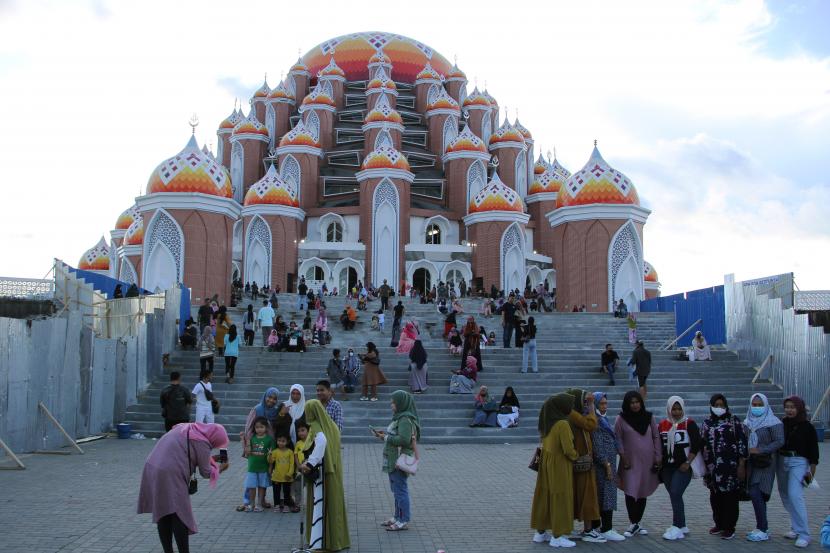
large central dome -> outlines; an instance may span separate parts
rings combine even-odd
[[[414,83],[416,76],[423,68],[427,62],[443,77],[449,72],[452,66],[447,59],[430,47],[416,40],[397,34],[381,32],[361,32],[344,35],[330,39],[311,49],[302,58],[313,76],[329,64],[332,54],[337,65],[345,71],[346,79],[350,81],[368,80],[368,64],[371,58],[380,51],[392,61],[392,80],[407,83]]]

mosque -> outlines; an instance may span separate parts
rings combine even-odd
[[[95,271],[153,290],[184,282],[196,299],[216,294],[227,300],[233,278],[293,291],[301,275],[315,286],[343,289],[357,283],[406,283],[424,291],[440,281],[456,283],[463,279],[476,290],[519,289],[544,283],[555,292],[558,310],[585,305],[589,311],[606,312],[620,297],[635,311],[640,300],[658,296],[660,285],[653,267],[644,260],[643,228],[651,211],[643,207],[633,182],[603,159],[595,144],[582,168],[572,173],[558,160],[535,153],[533,135],[519,120],[500,119],[499,103],[486,89],[470,88],[465,72],[425,44],[397,34],[365,31],[330,39],[302,55],[273,89],[265,82],[251,95],[248,113],[236,108],[217,127],[217,154],[198,145],[193,135],[179,153],[161,162],[150,174],[145,193],[116,219],[109,244],[103,239],[83,255],[78,268]]]

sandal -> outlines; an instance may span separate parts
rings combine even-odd
[[[246,508],[246,505],[242,504],[244,505],[239,505],[234,509],[238,512],[244,512]]]
[[[383,527],[388,527],[396,523],[398,521],[394,518],[391,518],[384,521],[380,524]]]
[[[301,509],[298,505],[296,505],[291,508],[291,512],[294,513],[298,513],[302,510]]]
[[[244,507],[244,512],[245,512],[249,513],[253,511],[253,508],[249,505],[248,505]]]
[[[253,512],[254,512],[258,513],[263,512],[263,508],[261,507],[255,507],[254,509],[253,507]]]

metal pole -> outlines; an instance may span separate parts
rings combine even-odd
[[[44,404],[39,401],[38,406],[57,427],[59,430],[70,443],[79,453],[84,454],[83,450],[65,430]]]
[[[13,470],[24,470],[26,467],[5,442],[0,438],[0,446],[12,460],[16,463],[17,467],[0,467],[0,469]]]

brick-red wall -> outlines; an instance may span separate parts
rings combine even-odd
[[[185,243],[184,284],[192,289],[192,298],[201,298],[218,294],[221,302],[230,301],[230,286],[232,275],[232,254],[233,220],[223,215],[193,210],[169,210],[170,215],[174,217],[183,230]]]
[[[460,218],[467,214],[468,205],[467,198],[467,173],[470,166],[476,161],[472,159],[455,159],[449,161],[444,164],[445,176],[445,192],[449,209],[456,213],[456,217]]]
[[[270,284],[272,288],[279,285],[283,291],[288,291],[288,274],[296,274],[298,267],[298,243],[301,237],[300,230],[301,222],[295,218],[273,215],[262,215],[263,220],[268,224],[271,231],[272,250],[271,255],[271,280]],[[247,236],[247,230],[254,216],[244,216],[243,239]],[[247,249],[247,240],[242,246]],[[245,269],[245,263],[242,264],[243,274]],[[296,277],[294,283],[298,282]],[[247,275],[242,278],[247,279]]]
[[[516,190],[515,167],[517,157],[525,154],[519,148],[500,148],[493,151],[498,160],[499,164],[497,169],[498,175],[503,183],[514,190]]]
[[[554,236],[553,229],[550,225],[545,215],[555,209],[556,201],[543,201],[528,204],[528,211],[531,216],[531,221],[535,223],[533,248],[541,254],[554,258],[554,267],[556,263],[554,255]]]
[[[247,192],[251,185],[255,183],[264,176],[264,166],[262,162],[267,147],[267,143],[254,139],[241,139],[239,141],[243,148],[243,161],[244,165],[243,174],[243,196]]]
[[[502,221],[496,222],[483,222],[474,224],[467,227],[467,239],[477,245],[473,249],[472,262],[474,278],[483,277],[484,291],[489,292],[491,285],[495,284],[497,289],[501,289],[500,263],[500,249],[502,236],[511,223]]]
[[[450,116],[444,114],[437,114],[428,118],[428,128],[427,145],[429,150],[439,158],[444,154],[443,147],[443,130],[446,119]]]

